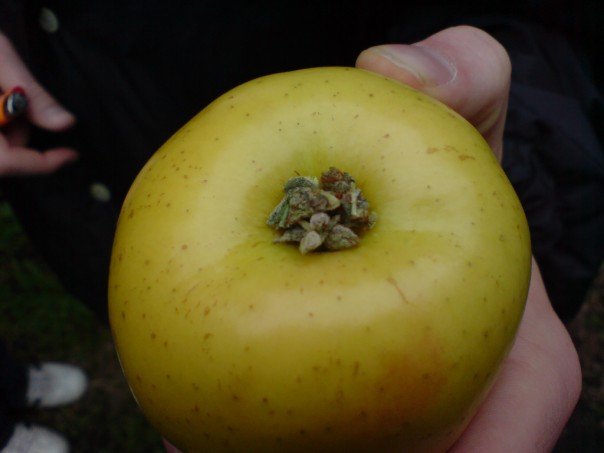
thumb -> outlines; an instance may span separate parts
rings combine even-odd
[[[22,87],[25,91],[29,101],[28,110],[28,118],[34,125],[53,131],[60,131],[72,126],[75,121],[75,117],[55,100],[36,80],[29,71],[22,60],[16,52],[8,38],[0,32],[0,91],[6,91],[16,86]]]
[[[506,51],[498,42],[485,32],[469,26],[458,26],[441,31],[420,42],[409,45],[393,44],[376,46],[363,51],[357,59],[357,66],[389,77],[407,84],[439,100],[458,112],[474,125],[484,136],[499,159],[501,159],[503,131],[508,98],[511,70],[511,64]]]

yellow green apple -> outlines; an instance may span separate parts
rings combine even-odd
[[[272,75],[253,80],[224,94],[191,120],[151,157],[136,179],[124,203],[116,233],[109,282],[110,321],[124,372],[138,403],[152,424],[177,447],[187,452],[354,451],[445,451],[463,431],[486,394],[511,346],[523,312],[530,275],[530,241],[526,220],[517,196],[485,140],[467,121],[441,103],[404,85],[373,73],[351,68],[317,68]],[[278,234],[266,221],[284,195],[283,185],[294,176],[318,177],[332,166],[351,174],[378,220],[360,233],[360,243],[342,250],[300,253],[296,245],[274,241]]]

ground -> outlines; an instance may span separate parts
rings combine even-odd
[[[70,362],[82,366],[90,378],[90,388],[82,400],[72,406],[53,410],[33,410],[18,414],[22,419],[54,428],[68,437],[74,452],[163,452],[159,435],[149,426],[136,406],[119,367],[108,328],[100,323],[80,303],[66,293],[24,236],[9,207],[0,199],[0,336],[14,356],[24,361],[47,360]],[[584,377],[582,398],[556,449],[557,453],[578,452],[597,452],[604,443],[604,308],[604,268],[589,295],[579,316],[569,327],[580,354]]]

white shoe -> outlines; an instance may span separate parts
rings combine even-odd
[[[63,364],[46,362],[37,367],[31,366],[28,370],[28,385],[26,395],[26,403],[31,406],[37,406],[43,408],[49,408],[69,404],[79,399],[85,391],[87,386],[87,379],[82,370],[74,366]]]
[[[18,424],[15,428],[14,432],[7,445],[2,449],[0,453],[65,453],[69,452],[69,444],[61,435],[49,429],[37,425],[26,426],[22,424]]]

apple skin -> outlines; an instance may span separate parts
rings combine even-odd
[[[262,77],[227,92],[196,116],[155,153],[137,177],[123,205],[115,239],[109,282],[110,320],[118,354],[130,387],[147,418],[168,439],[183,451],[444,451],[458,438],[484,398],[512,344],[524,308],[530,276],[531,249],[527,222],[516,194],[484,139],[467,121],[442,104],[406,86],[373,73],[351,68],[316,68]],[[380,218],[358,247],[344,251],[301,255],[295,246],[272,243],[276,233],[265,224],[268,215],[283,196],[283,183],[295,174],[318,176],[331,165],[351,173]]]

